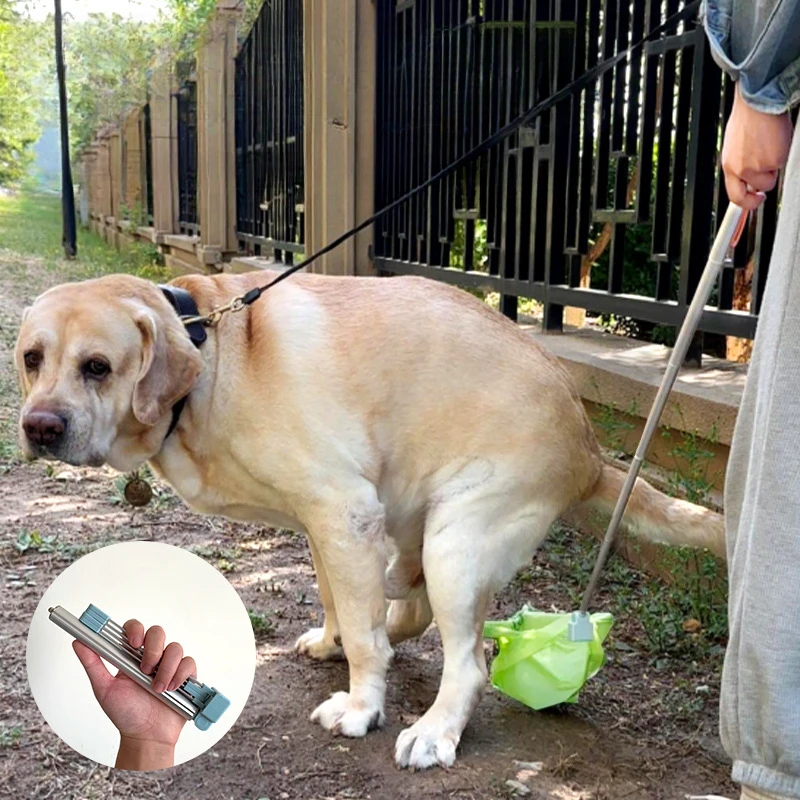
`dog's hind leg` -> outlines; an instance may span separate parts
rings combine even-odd
[[[322,628],[312,628],[300,637],[294,645],[297,652],[318,660],[340,660],[344,658],[335,606],[324,563],[318,549],[309,536],[308,541],[315,571],[320,599],[324,610],[324,620]]]
[[[404,600],[392,600],[389,606],[387,618],[387,632],[390,643],[394,645],[400,642],[420,636],[425,632],[430,625],[433,618],[433,613],[424,585],[416,590],[412,599]]]
[[[494,591],[507,581],[528,560],[546,532],[555,515],[553,510],[530,505],[498,504],[498,491],[487,488],[483,495],[453,500],[438,505],[426,524],[423,561],[428,596],[443,643],[444,663],[439,693],[430,709],[412,726],[399,735],[394,756],[399,766],[420,769],[439,764],[446,767],[452,765],[462,732],[472,712],[479,702],[487,679],[486,661],[483,649],[483,626]]]

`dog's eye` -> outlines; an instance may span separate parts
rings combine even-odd
[[[27,369],[32,371],[38,369],[43,359],[42,354],[38,351],[29,351],[24,354],[24,362]]]
[[[84,363],[83,371],[86,376],[96,379],[101,379],[107,376],[111,371],[110,367],[106,362],[99,359],[91,359]]]

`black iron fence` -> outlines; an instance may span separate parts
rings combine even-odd
[[[179,204],[179,230],[183,235],[199,235],[199,223],[197,201],[198,169],[197,125],[197,86],[194,78],[189,78],[183,84],[177,95],[178,180]]]
[[[732,88],[712,61],[702,27],[690,21],[654,43],[568,101],[562,103],[456,174],[375,226],[375,265],[383,274],[411,273],[501,293],[502,311],[515,319],[520,296],[542,302],[544,328],[561,329],[565,305],[672,326],[679,325],[697,284],[727,198],[717,163],[722,121],[732,102]],[[676,0],[377,0],[379,30],[376,141],[376,207],[381,207],[423,181],[522,112],[612,54],[630,46],[682,5]],[[774,235],[777,199],[774,192],[725,270],[701,328],[707,332],[748,337],[753,336]],[[734,296],[734,268],[748,264],[753,275],[747,303]]]
[[[143,183],[144,217],[147,225],[153,225],[153,170],[151,110],[149,101],[144,107],[140,120],[141,127],[140,140],[144,144],[142,156],[143,164]]]
[[[303,253],[304,243],[303,94],[303,21],[301,0],[266,0],[237,58],[236,92],[237,235],[242,250],[259,255],[265,249],[274,251],[275,257],[292,264],[293,255]]]

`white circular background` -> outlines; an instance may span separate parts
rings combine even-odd
[[[198,680],[221,691],[232,703],[219,720],[203,733],[190,721],[186,723],[176,747],[175,764],[185,762],[208,750],[229,730],[239,716],[249,696],[254,677],[256,657],[254,636],[249,616],[238,594],[221,573],[197,556],[180,548],[160,543],[137,541],[106,546],[81,558],[59,575],[45,592],[33,617],[27,640],[27,671],[32,694],[44,718],[59,737],[77,752],[101,764],[114,767],[120,735],[94,698],[88,678],[71,646],[73,638],[49,619],[48,607],[60,605],[78,618],[91,602],[121,625],[135,617],[146,627],[159,624],[165,631],[168,642],[177,641],[196,662]]]

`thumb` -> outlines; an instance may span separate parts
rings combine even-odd
[[[96,698],[101,702],[114,679],[108,670],[101,658],[92,650],[81,642],[75,640],[72,644],[73,649],[87,674]]]

